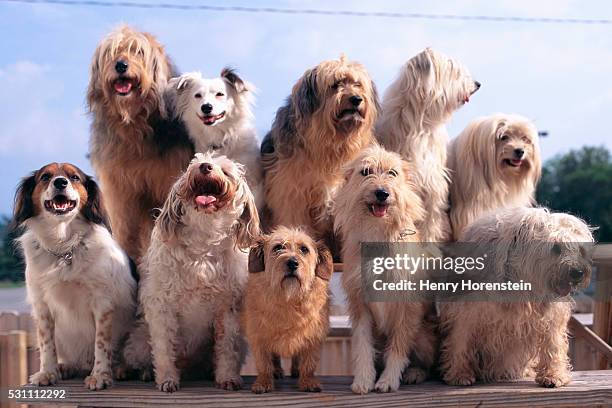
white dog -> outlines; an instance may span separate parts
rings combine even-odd
[[[129,259],[110,235],[97,183],[74,165],[50,163],[24,179],[17,192],[14,213],[14,224],[25,227],[26,231],[19,240],[26,262],[26,281],[27,291],[37,329],[40,354],[40,370],[29,378],[34,385],[53,385],[60,379],[64,379],[91,372],[85,379],[85,386],[92,390],[104,389],[112,384],[112,361],[134,318],[136,282],[132,276]]]
[[[449,145],[449,159],[448,163],[452,178],[450,193],[451,208],[450,215],[454,238],[458,239],[466,226],[487,212],[503,207],[528,206],[535,204],[535,189],[541,173],[541,162],[537,128],[528,120],[522,116],[511,114],[497,114],[475,119]]]
[[[178,361],[190,361],[197,357],[204,343],[214,340],[214,373],[217,386],[224,389],[237,389],[241,387],[240,369],[244,353],[242,339],[239,332],[238,308],[248,276],[248,255],[245,251],[250,247],[253,238],[259,235],[259,221],[252,195],[245,179],[242,167],[224,156],[213,157],[211,153],[205,154],[198,153],[184,174],[174,185],[153,230],[151,244],[141,263],[144,277],[140,289],[140,300],[150,334],[156,383],[161,391],[170,392],[178,390],[180,377]]]
[[[472,79],[468,71],[458,62],[428,48],[409,60],[401,70],[397,79],[390,85],[385,94],[382,105],[382,113],[376,125],[376,137],[383,146],[389,150],[399,153],[403,158],[415,163],[414,180],[424,202],[424,207],[428,214],[422,225],[418,226],[424,241],[436,242],[449,240],[451,233],[447,214],[449,181],[446,165],[446,152],[448,137],[445,125],[453,113],[469,100],[470,96],[479,89],[480,83]]]
[[[253,123],[252,109],[254,86],[243,80],[231,68],[224,68],[218,78],[206,79],[198,72],[187,73],[179,77],[171,79],[165,92],[165,97],[170,113],[184,123],[197,152],[205,153],[212,151],[236,161],[245,166],[247,180],[254,195],[259,201],[262,178],[262,171],[259,155],[259,147]]]

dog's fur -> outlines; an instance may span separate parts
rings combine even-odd
[[[398,389],[403,371],[410,360],[411,366],[404,372],[404,380],[410,384],[425,380],[435,359],[437,342],[432,325],[425,319],[432,305],[420,301],[366,303],[362,286],[361,267],[361,242],[418,242],[421,237],[414,226],[426,215],[413,180],[411,168],[396,153],[388,152],[377,145],[365,150],[346,170],[346,183],[338,192],[334,206],[334,227],[342,239],[342,254],[344,262],[343,286],[347,295],[353,331],[352,340],[352,351],[354,378],[351,388],[354,393],[363,394],[375,389],[380,392],[394,391]],[[375,359],[377,351],[384,351],[384,370],[376,383]],[[376,191],[381,189],[387,191],[389,197],[383,201],[377,200]],[[383,343],[383,349],[377,350],[375,345]]]
[[[243,321],[246,336],[257,367],[258,375],[252,387],[253,392],[262,393],[274,390],[273,379],[275,372],[273,357],[297,357],[299,368],[298,386],[301,391],[319,392],[321,388],[320,381],[313,376],[318,365],[322,344],[326,337],[329,324],[329,292],[328,284],[333,272],[333,260],[329,249],[321,242],[316,242],[302,230],[279,227],[268,235],[262,237],[251,250],[249,258],[249,278],[245,295]]]
[[[101,41],[95,51],[91,65],[87,99],[90,110],[93,114],[90,143],[91,162],[107,199],[107,207],[114,234],[119,243],[133,259],[137,260],[147,247],[153,225],[153,210],[162,205],[174,181],[185,169],[193,155],[193,147],[180,121],[167,120],[162,95],[169,78],[177,75],[162,47],[153,36],[124,26],[119,28]],[[116,68],[118,63],[128,64],[123,73],[119,73]]]
[[[197,152],[214,151],[246,166],[246,175],[248,183],[257,201],[263,200],[260,193],[262,178],[262,171],[259,155],[259,147],[253,123],[252,107],[254,87],[239,77],[235,71],[225,67],[218,78],[206,79],[198,72],[188,73],[170,80],[165,93],[166,106],[174,117],[181,120],[184,124]]]
[[[259,221],[252,194],[246,182],[242,166],[224,157],[198,153],[184,174],[174,185],[155,224],[149,249],[144,256],[140,266],[144,271],[139,296],[150,335],[156,383],[161,391],[170,392],[178,390],[180,376],[177,360],[190,360],[197,357],[202,345],[211,340],[214,332],[214,373],[217,386],[224,389],[237,389],[241,387],[240,369],[244,353],[242,340],[240,336],[237,310],[247,278],[248,249],[254,237],[259,236]]]
[[[444,335],[441,363],[445,382],[455,385],[472,385],[476,380],[495,381],[518,379],[535,367],[536,382],[545,387],[560,387],[570,382],[567,326],[571,313],[572,301],[567,296],[572,288],[588,286],[591,269],[588,252],[585,248],[593,239],[589,227],[582,221],[570,215],[549,212],[545,209],[517,207],[497,211],[479,219],[468,227],[463,236],[465,241],[494,247],[492,272],[501,281],[523,281],[532,283],[533,297],[524,301],[496,302],[458,302],[441,304],[441,322]],[[563,299],[555,301],[546,300],[544,294],[553,292]],[[582,271],[584,275],[578,280],[570,278],[572,270]]]
[[[535,203],[535,189],[541,173],[541,162],[537,128],[527,119],[515,114],[496,114],[473,120],[459,136],[452,140],[449,149],[449,167],[452,179],[450,190],[451,204],[450,217],[454,238],[459,239],[463,230],[472,222],[488,212],[502,207],[531,206]],[[514,149],[524,150],[523,156],[518,160]]]
[[[90,373],[85,379],[86,386],[93,391],[112,385],[112,362],[118,348],[134,319],[136,283],[131,274],[129,259],[112,238],[107,226],[100,192],[95,181],[72,164],[51,163],[34,172],[22,181],[16,195],[14,214],[14,224],[27,229],[18,241],[23,251],[26,263],[26,284],[28,297],[37,329],[40,358],[40,370],[29,378],[34,385],[52,385],[63,379]]]
[[[480,84],[472,79],[467,69],[458,62],[428,48],[409,60],[402,68],[398,77],[388,88],[383,99],[381,116],[376,124],[376,138],[387,149],[398,153],[405,159],[414,163],[414,181],[422,198],[428,217],[418,227],[424,241],[437,242],[450,240],[451,234],[448,217],[448,189],[449,179],[446,167],[448,137],[445,125],[455,111],[468,101],[471,95],[479,88]]]
[[[373,140],[372,127],[377,116],[378,102],[374,85],[364,67],[359,63],[347,61],[344,55],[340,59],[324,61],[315,67],[306,71],[294,86],[286,104],[278,110],[272,129],[262,143],[262,162],[264,169],[265,202],[270,212],[270,225],[306,226],[319,238],[329,238],[332,229],[329,211],[334,191],[342,181],[341,167],[352,159]],[[351,103],[351,97],[358,97],[363,100],[357,107]]]

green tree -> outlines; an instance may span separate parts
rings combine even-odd
[[[612,158],[610,152],[604,147],[592,147],[586,146],[579,150],[573,150],[563,155],[556,156],[545,163],[543,170],[542,177],[537,190],[537,202],[558,211],[568,212],[584,219],[591,225],[598,228],[595,234],[599,242],[612,242]]]

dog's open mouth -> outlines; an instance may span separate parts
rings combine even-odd
[[[578,287],[578,285],[574,283],[566,281],[560,281],[555,288],[555,291],[559,296],[564,297],[568,295],[577,291]]]
[[[137,87],[136,79],[129,78],[125,77],[121,77],[116,79],[113,83],[113,87],[115,91],[118,95],[125,96],[129,95],[133,89]]]
[[[213,125],[218,121],[224,117],[226,113],[224,110],[223,112],[217,115],[207,115],[200,117],[201,121],[206,125],[209,126]]]
[[[338,121],[351,120],[362,120],[363,116],[360,110],[359,109],[351,108],[350,108],[342,110],[338,115],[337,118]]]
[[[389,206],[388,204],[373,203],[368,205],[369,210],[373,216],[377,217],[384,217],[387,213]]]
[[[70,200],[64,195],[57,195],[51,200],[44,200],[44,206],[46,210],[56,215],[61,215],[66,214],[70,212],[75,209],[77,203],[76,200]]]
[[[211,212],[216,211],[219,207],[219,197],[222,193],[222,187],[220,183],[214,180],[208,180],[200,184],[197,188],[197,192],[194,200],[197,210],[203,210],[206,212]]]
[[[517,168],[521,166],[523,162],[523,160],[521,159],[504,159],[503,161],[506,165]]]

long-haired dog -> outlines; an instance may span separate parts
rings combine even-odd
[[[486,213],[501,207],[528,206],[535,204],[535,189],[541,173],[541,162],[537,128],[528,120],[522,116],[511,114],[497,114],[473,120],[460,135],[453,139],[449,147],[449,168],[453,174],[450,190],[451,209],[450,216],[454,238],[459,239],[461,233],[470,223]]]
[[[256,199],[261,199],[259,192],[262,179],[262,171],[259,155],[259,147],[253,123],[252,103],[254,87],[239,76],[233,69],[224,68],[218,78],[203,78],[199,72],[188,73],[170,80],[165,95],[167,107],[173,116],[181,120],[184,124],[197,152],[213,151],[245,165],[247,181]]]
[[[246,251],[250,246],[253,238],[259,235],[259,220],[252,194],[246,182],[242,166],[224,157],[198,153],[186,171],[174,185],[155,224],[150,245],[140,265],[144,272],[139,295],[145,319],[149,329],[156,383],[161,391],[172,392],[178,390],[180,377],[179,362],[197,359],[199,351],[205,343],[214,340],[214,375],[217,386],[224,389],[237,389],[241,387],[240,369],[244,353],[237,312],[248,274],[248,255]]]
[[[87,98],[89,108],[93,115],[90,143],[91,162],[107,199],[107,207],[114,235],[119,243],[133,259],[138,259],[147,246],[153,224],[153,210],[162,205],[173,183],[186,167],[193,155],[193,148],[180,122],[165,119],[166,113],[163,101],[163,93],[169,78],[177,75],[163,48],[152,35],[123,26],[104,38],[97,47],[92,60]]]
[[[447,57],[431,49],[427,48],[409,60],[401,69],[398,77],[388,88],[382,101],[382,113],[376,125],[376,138],[387,149],[398,153],[405,159],[415,163],[413,171],[415,183],[423,200],[428,216],[418,228],[424,241],[435,242],[450,240],[451,234],[447,213],[449,176],[446,166],[448,137],[445,125],[455,111],[468,101],[471,95],[479,89],[480,83],[473,80],[466,68],[457,61]]]
[[[299,368],[298,386],[301,391],[319,392],[321,388],[319,380],[313,375],[318,365],[322,345],[327,335],[329,323],[329,281],[333,272],[333,260],[329,249],[321,242],[314,241],[310,236],[300,229],[279,227],[269,234],[258,239],[257,243],[251,250],[249,258],[249,270],[250,274],[244,300],[243,322],[246,337],[255,360],[258,376],[252,387],[252,391],[256,393],[270,392],[273,388],[273,379],[275,372],[273,358],[281,357],[292,358],[297,356]]]
[[[34,385],[53,385],[59,380],[90,373],[85,379],[85,385],[92,390],[104,389],[112,384],[113,357],[133,322],[135,310],[136,282],[132,276],[129,259],[110,235],[100,193],[95,181],[75,166],[67,163],[51,163],[34,172],[23,180],[17,191],[14,210],[14,226],[25,227],[25,232],[18,241],[23,251],[26,263],[26,283],[28,299],[32,306],[32,313],[36,323],[40,356],[40,370],[29,378]]]
[[[374,389],[380,392],[394,391],[398,389],[403,372],[410,360],[411,366],[405,370],[404,380],[410,384],[425,380],[435,359],[437,344],[433,326],[425,319],[431,310],[431,305],[425,302],[412,301],[406,302],[366,302],[361,273],[361,242],[418,242],[421,237],[414,226],[426,215],[411,177],[412,173],[407,163],[396,154],[375,146],[365,150],[347,167],[345,184],[338,191],[334,206],[334,227],[342,239],[342,254],[344,262],[343,286],[347,295],[353,332],[352,339],[352,351],[354,379],[351,388],[354,393],[364,394]],[[384,369],[376,383],[375,359],[378,351],[384,351]]]
[[[484,302],[470,301],[441,303],[441,322],[444,336],[441,360],[444,381],[454,385],[472,385],[476,380],[491,381],[519,379],[535,368],[536,382],[545,387],[560,387],[570,382],[567,324],[571,314],[572,301],[568,296],[571,290],[588,285],[591,271],[589,249],[593,240],[590,229],[583,221],[567,214],[551,213],[547,209],[519,207],[497,211],[479,219],[468,227],[463,236],[465,241],[487,246],[492,252],[492,267],[488,274],[492,274],[500,281],[531,282],[532,292],[524,298],[503,302],[490,301]]]
[[[278,110],[272,129],[262,143],[262,162],[264,169],[265,202],[270,212],[270,225],[307,226],[320,238],[329,238],[332,230],[329,209],[334,191],[342,181],[341,167],[350,161],[367,145],[373,141],[372,128],[378,112],[377,96],[373,83],[365,69],[361,64],[347,60],[344,55],[338,59],[325,61],[313,68],[307,70],[294,86],[286,104]]]

